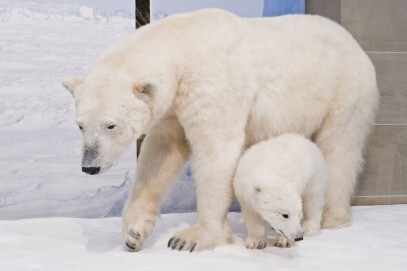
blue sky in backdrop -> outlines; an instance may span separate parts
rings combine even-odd
[[[305,13],[305,0],[264,0],[263,12],[263,16],[276,16],[285,14],[304,13]]]

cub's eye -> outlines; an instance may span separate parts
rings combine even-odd
[[[78,125],[80,130],[82,130],[84,128],[80,125]]]
[[[289,217],[289,215],[287,214],[282,214],[282,216],[286,219],[290,218]]]
[[[106,128],[110,129],[114,129],[115,127],[115,125],[110,125]]]

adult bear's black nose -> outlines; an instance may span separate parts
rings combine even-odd
[[[85,173],[92,175],[99,173],[100,169],[100,167],[82,167],[82,171]]]

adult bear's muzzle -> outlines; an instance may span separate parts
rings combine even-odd
[[[85,148],[82,161],[82,172],[92,175],[98,174],[100,172],[101,168],[96,162],[97,152],[97,147],[85,147]]]

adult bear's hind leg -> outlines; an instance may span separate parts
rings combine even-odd
[[[365,91],[365,95],[360,95],[354,103],[347,103],[347,107],[340,109],[330,115],[328,115],[321,129],[315,136],[315,141],[323,153],[328,168],[329,178],[326,193],[326,201],[322,224],[322,228],[334,228],[349,225],[351,221],[351,209],[350,211],[351,198],[354,193],[357,178],[362,169],[363,163],[363,152],[366,144],[367,138],[373,126],[374,120],[374,115],[377,105],[377,93]]]

